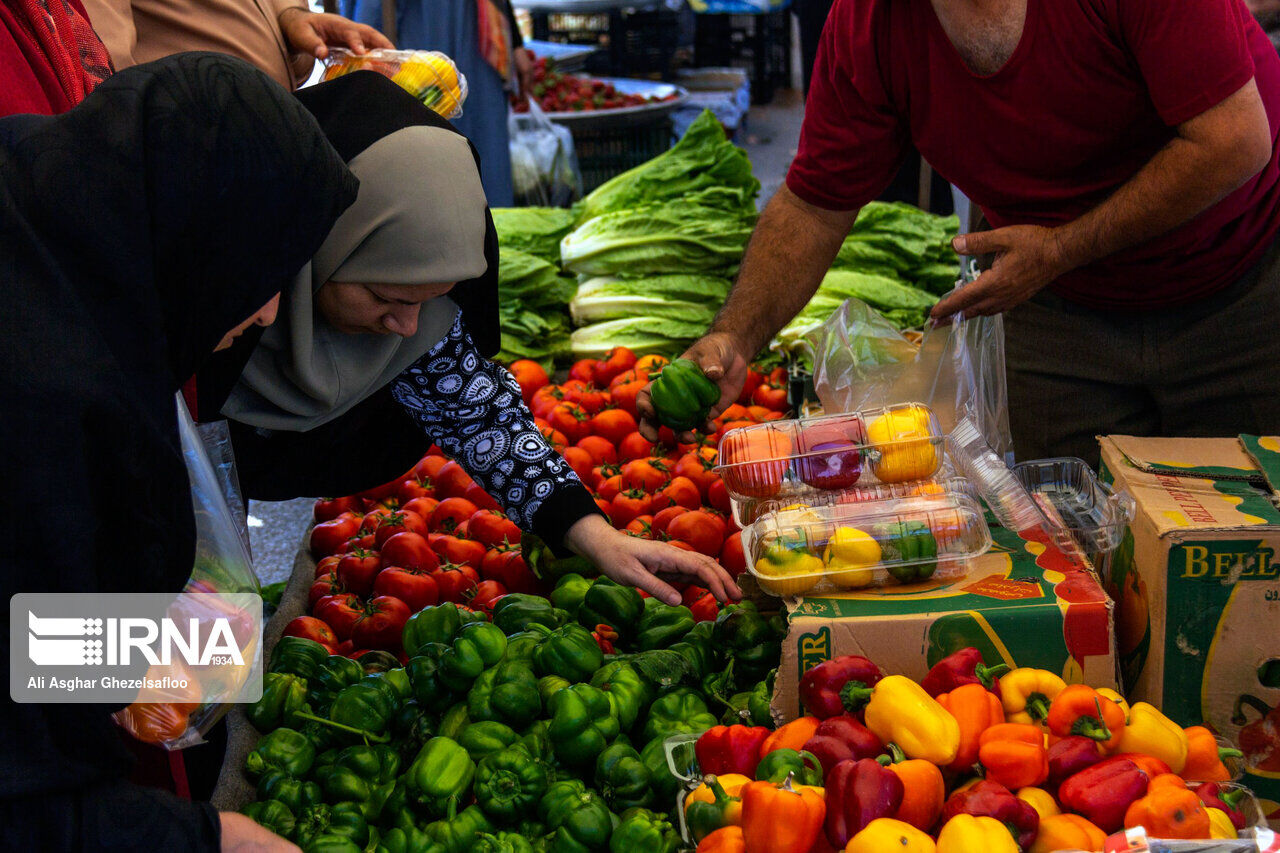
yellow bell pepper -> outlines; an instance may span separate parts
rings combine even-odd
[[[740,798],[741,791],[744,786],[753,780],[749,777],[739,774],[723,774],[716,777],[728,796],[732,798]],[[715,803],[715,796],[708,785],[704,782],[688,794],[685,800],[685,810],[693,803],[699,801],[709,803]]]
[[[1061,814],[1061,810],[1053,796],[1043,789],[1034,787],[1023,787],[1016,792],[1016,796],[1028,803],[1036,810],[1042,820],[1049,817]]]
[[[875,686],[865,710],[865,725],[885,743],[895,742],[908,758],[926,760],[940,766],[948,766],[955,758],[959,748],[960,732],[956,719],[918,684],[905,676],[891,675],[880,680]]]
[[[1048,670],[1019,667],[1000,678],[1000,691],[1006,722],[1014,723],[1043,725],[1048,713],[1049,705],[1066,686],[1065,680]]]
[[[1130,710],[1130,722],[1127,726],[1115,751],[1125,753],[1140,753],[1159,759],[1169,766],[1171,772],[1177,774],[1182,772],[1187,762],[1188,738],[1183,729],[1165,716],[1153,706],[1143,701],[1133,704]]]
[[[991,817],[965,814],[958,814],[947,822],[939,835],[936,847],[938,853],[1020,853],[1019,847],[1012,834],[1004,824]]]
[[[874,577],[874,568],[880,562],[882,554],[880,544],[865,531],[853,527],[839,526],[826,544],[823,557],[828,579],[838,586],[847,589],[861,588],[870,584]]]
[[[1059,850],[1074,849],[1093,851],[1101,851],[1106,837],[1105,832],[1083,817],[1075,814],[1059,814],[1041,820],[1036,838],[1028,853],[1052,853]]]
[[[888,818],[877,818],[852,837],[844,849],[844,853],[883,853],[890,851],[897,853],[935,853],[937,848],[934,841],[928,834],[905,822]]]
[[[1206,811],[1209,817],[1210,825],[1210,839],[1236,839],[1238,835],[1229,815],[1221,809],[1207,807]]]
[[[892,409],[871,421],[867,428],[867,436],[870,447],[867,455],[873,473],[882,483],[895,483],[930,477],[936,470],[940,462],[940,447],[933,429],[933,415],[927,407],[920,405],[911,405]]]
[[[1131,710],[1129,704],[1119,692],[1108,688],[1098,688],[1094,691],[1104,698],[1109,699],[1122,710],[1125,716],[1125,723],[1128,724]]]
[[[802,531],[797,531],[798,535],[780,536],[769,542],[753,566],[761,589],[779,596],[796,596],[805,593],[819,582],[824,568],[822,560],[808,551],[806,540]]]

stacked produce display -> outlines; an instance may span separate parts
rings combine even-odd
[[[662,97],[640,95],[620,92],[612,82],[581,75],[566,73],[558,70],[554,60],[547,57],[536,57],[533,66],[534,83],[530,96],[536,100],[542,110],[549,113],[568,112],[590,112],[632,107],[654,102],[675,99],[675,94]],[[519,113],[529,112],[528,100],[512,97],[512,111]]]

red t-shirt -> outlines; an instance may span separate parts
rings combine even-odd
[[[1255,77],[1268,113],[1273,140],[1272,161],[1242,187],[1180,228],[1066,274],[1051,287],[1061,296],[1098,308],[1142,309],[1193,300],[1230,284],[1256,262],[1280,226],[1280,171],[1274,141],[1280,134],[1280,56],[1239,0],[1028,0],[1024,32],[1008,63],[993,76],[976,76],[962,61],[927,0],[836,0],[823,32],[798,150],[786,185],[802,199],[826,209],[856,209],[881,194],[898,168],[911,142],[936,171],[978,204],[993,227],[1015,224],[1055,225],[1071,221],[1106,199],[1174,136],[1174,127],[1217,104]]]

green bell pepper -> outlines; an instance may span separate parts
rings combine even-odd
[[[577,614],[577,621],[590,632],[599,624],[607,624],[616,631],[624,644],[629,643],[635,635],[637,625],[644,608],[644,601],[635,587],[621,585],[606,577],[600,577],[591,582],[585,593]]]
[[[690,834],[695,842],[701,842],[706,836],[728,824],[728,810],[733,802],[715,775],[708,775],[705,780],[714,797],[713,803],[700,800],[688,803],[685,812],[685,821]]]
[[[394,747],[385,745],[369,746],[358,745],[345,748],[337,754],[332,764],[317,771],[316,775],[330,802],[355,802],[368,820],[376,820],[392,791],[401,766],[400,755]]]
[[[375,853],[440,853],[442,848],[429,838],[426,833],[414,826],[396,827],[381,834]]]
[[[695,622],[691,609],[683,605],[675,606],[668,605],[654,598],[646,599],[644,612],[639,621],[636,644],[640,650],[666,649],[683,639],[694,628]]]
[[[541,720],[528,727],[530,728],[522,735],[518,744],[523,748],[534,758],[541,761],[549,766],[555,763],[555,752],[548,735],[549,721]]]
[[[468,853],[533,853],[533,848],[529,840],[522,835],[512,832],[501,832],[494,834],[480,833]]]
[[[283,725],[293,724],[293,714],[303,709],[307,701],[307,681],[299,676],[288,673],[267,673],[263,678],[262,698],[246,707],[246,715],[250,723],[261,732],[268,732]]]
[[[475,776],[474,789],[477,804],[491,819],[508,826],[535,813],[537,804],[551,782],[547,766],[532,756],[522,746],[493,753],[479,762]]]
[[[357,803],[343,802],[334,805],[320,804],[312,806],[304,810],[296,822],[294,840],[300,847],[307,848],[323,836],[339,836],[350,840],[361,848],[369,841],[369,828],[365,818]]]
[[[544,707],[548,705],[552,696],[561,690],[571,686],[570,681],[557,675],[548,675],[538,679],[537,683],[537,687],[540,698]]]
[[[451,644],[464,622],[462,612],[455,603],[449,602],[427,607],[409,617],[402,632],[402,645],[406,656],[413,657],[421,653],[421,648],[429,643]]]
[[[552,632],[552,628],[539,623],[532,623],[524,630],[508,637],[507,650],[503,660],[532,662],[535,651]]]
[[[424,830],[426,835],[441,848],[441,853],[466,853],[481,833],[492,833],[494,828],[485,815],[477,806],[473,805],[454,815],[450,815],[446,818],[429,824]]]
[[[655,797],[655,803],[660,805],[673,803],[676,795],[680,788],[680,780],[672,774],[667,762],[663,738],[657,738],[648,742],[639,753],[642,762],[648,770]]]
[[[603,654],[590,632],[575,623],[555,630],[534,652],[535,667],[539,675],[558,675],[572,682],[586,682],[603,665]]]
[[[635,807],[647,807],[653,803],[652,782],[648,769],[642,761],[639,754],[629,743],[620,738],[604,750],[597,758],[595,768],[595,785],[611,810],[618,812]]]
[[[477,762],[490,755],[503,750],[519,741],[520,737],[514,730],[504,724],[493,721],[472,723],[463,731],[457,742],[465,749],[473,761]]]
[[[278,728],[260,739],[255,749],[246,756],[245,769],[252,777],[258,777],[270,770],[280,770],[292,776],[299,777],[304,776],[311,768],[316,756],[316,750],[311,741],[299,731],[288,728]]]
[[[903,584],[926,580],[933,575],[937,567],[937,543],[928,524],[920,520],[905,520],[898,522],[879,523],[871,526],[870,533],[881,545],[881,559],[890,575]],[[897,561],[909,561],[908,565]]]
[[[260,801],[273,800],[278,801],[287,806],[293,815],[299,815],[305,808],[323,802],[323,791],[316,782],[301,780],[279,770],[271,770],[261,776],[257,784],[257,796]]]
[[[615,827],[610,839],[609,853],[636,853],[640,851],[647,853],[675,853],[681,845],[680,836],[666,817],[644,808],[629,808],[621,814],[619,824]]]
[[[393,717],[391,723],[393,742],[405,763],[410,762],[425,743],[437,734],[435,717],[426,711],[416,699],[410,699],[402,704]]]
[[[437,736],[447,737],[455,741],[459,740],[462,734],[471,723],[466,703],[459,702],[448,709],[442,717],[437,730]]]
[[[365,673],[359,662],[341,655],[329,655],[317,668],[315,678],[308,680],[308,699],[317,709],[326,710],[336,695],[343,689],[357,683],[364,677]]]
[[[599,689],[586,684],[576,684],[556,694],[552,699],[549,708],[552,717],[547,734],[557,757],[566,764],[582,766],[593,763],[596,758],[619,733],[619,724],[607,695]]]
[[[753,602],[746,601],[724,607],[715,621],[713,631],[713,642],[715,647],[724,651],[727,656],[734,661],[736,684],[739,690],[751,689],[777,665],[781,651],[780,638],[773,627],[760,615]]]
[[[356,844],[350,839],[342,836],[331,834],[326,834],[313,838],[303,849],[303,853],[364,853],[365,848]]]
[[[693,679],[698,683],[710,673],[719,669],[719,659],[712,640],[713,624],[709,622],[698,622],[690,632],[681,640],[669,646],[669,650],[676,653],[690,664],[693,670]],[[659,693],[666,692],[678,685],[659,685]]]
[[[559,580],[549,596],[552,605],[567,612],[572,619],[577,619],[579,609],[592,583],[579,573],[568,573]]]
[[[328,720],[350,733],[358,735],[364,739],[382,742],[388,741],[387,728],[392,716],[399,707],[399,697],[390,685],[362,680],[361,682],[342,689],[334,699],[329,709]]]
[[[483,671],[497,664],[502,658],[507,646],[507,638],[499,628],[490,623],[473,623],[463,627],[447,651],[441,655],[438,678],[445,687],[460,693],[468,691],[475,680]]]
[[[293,811],[285,804],[277,799],[249,803],[241,812],[268,830],[284,838],[288,838],[293,834],[295,826],[295,817]]]
[[[717,725],[717,718],[711,713],[702,697],[696,692],[688,688],[680,688],[655,700],[650,707],[642,732],[642,740],[647,743],[656,738],[664,738],[676,733],[705,731]]]
[[[405,781],[409,797],[424,808],[434,817],[444,817],[454,811],[461,800],[469,795],[476,765],[463,747],[447,737],[436,737],[426,743],[407,771]]]
[[[291,674],[309,681],[316,676],[318,668],[329,656],[327,649],[315,641],[299,637],[281,637],[272,652],[269,672]]]
[[[383,806],[379,821],[379,825],[383,832],[393,828],[398,828],[407,833],[417,828],[418,821],[404,776],[403,774],[394,784],[391,792]]]
[[[505,661],[484,672],[476,679],[467,697],[468,713],[472,720],[501,722],[516,728],[524,728],[542,713],[542,700],[538,690],[538,681],[532,670],[530,663],[521,661]]]
[[[584,785],[578,780],[567,780],[551,784],[539,802],[539,815],[554,836],[551,849],[555,851],[606,851],[613,826],[612,816],[604,801],[595,792],[586,790]]]
[[[822,786],[823,782],[823,768],[815,755],[807,751],[799,751],[787,748],[772,750],[761,759],[755,773],[755,779],[779,783],[783,782],[789,774],[794,774],[794,784]]]
[[[523,632],[532,624],[540,624],[552,629],[559,627],[567,621],[568,614],[553,606],[549,600],[542,596],[518,593],[510,593],[503,596],[494,604],[492,612],[493,624],[501,629],[508,636]]]
[[[418,648],[418,654],[408,660],[405,666],[414,698],[426,708],[435,712],[448,708],[461,697],[442,683],[440,676],[441,660],[452,647],[442,644],[428,643]]]
[[[654,698],[654,691],[649,683],[632,664],[624,661],[613,661],[606,664],[591,677],[590,685],[602,690],[608,695],[622,731],[629,731],[639,717],[640,713],[650,705]]]
[[[536,843],[536,839],[540,838],[547,834],[547,830],[546,825],[537,820],[527,819],[519,822],[515,827],[515,831],[521,836],[531,840],[531,843]]]
[[[653,379],[649,389],[653,406],[659,422],[677,432],[682,432],[702,428],[705,424],[711,407],[719,400],[721,393],[719,386],[705,375],[699,365],[690,359],[679,358],[662,368],[657,377]]]
[[[777,669],[773,668],[766,677],[755,685],[750,692],[747,707],[750,717],[748,725],[763,726],[771,728],[775,727],[772,712],[772,700]]]

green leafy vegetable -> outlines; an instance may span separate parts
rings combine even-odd
[[[563,265],[567,270],[588,275],[621,275],[633,277],[662,273],[700,272],[727,276],[735,272],[754,224],[755,216],[735,216],[722,210],[685,202],[674,202],[605,214],[590,220],[566,237],[561,244]]]
[[[727,279],[705,276],[672,274],[635,279],[600,277],[590,279],[580,285],[569,306],[574,323],[580,326],[602,321],[643,316],[660,317],[709,324],[727,296],[730,284]]]
[[[706,331],[707,322],[690,322],[660,317],[644,316],[606,321],[582,327],[573,332],[571,339],[573,356],[577,358],[602,358],[615,346],[625,346],[637,352],[650,353],[672,356],[677,355]]]
[[[504,252],[510,249],[520,250],[555,264],[559,259],[560,240],[573,229],[576,218],[573,212],[560,208],[536,207],[496,208],[491,211],[499,242]]]

